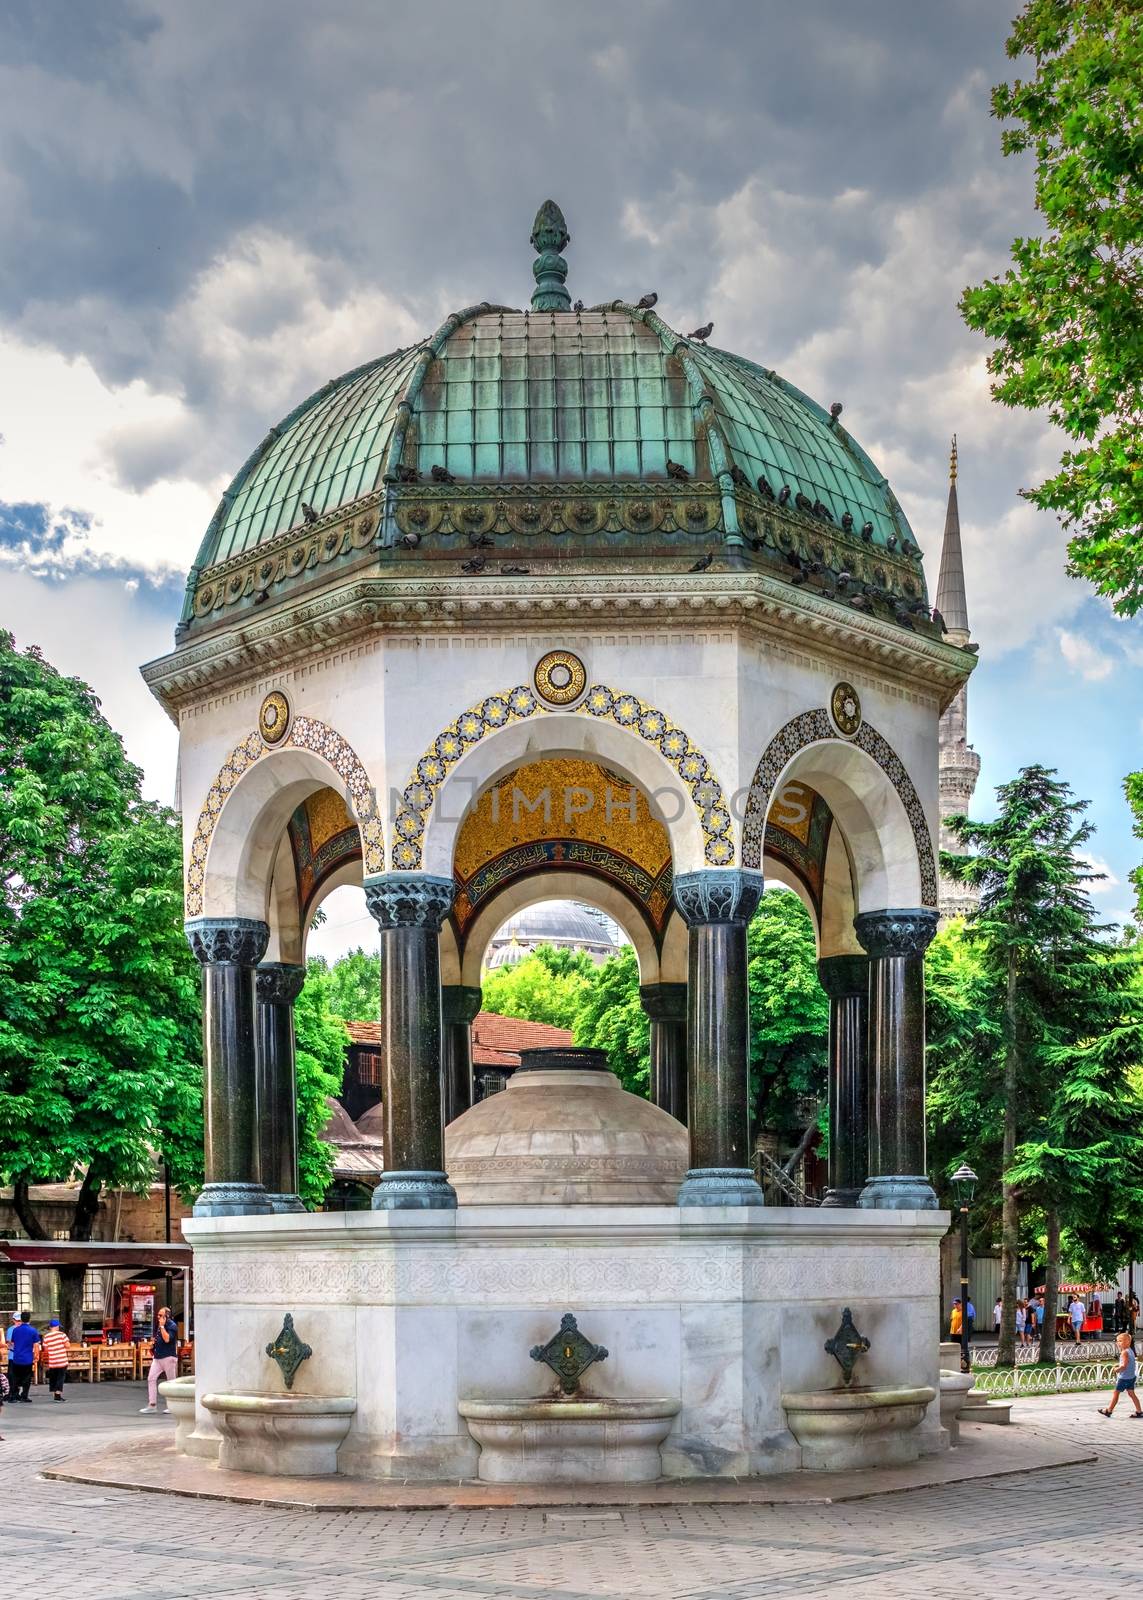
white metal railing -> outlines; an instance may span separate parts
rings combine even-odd
[[[1078,1347],[1073,1343],[1058,1340],[1056,1350],[1057,1363],[1066,1365],[1103,1360],[1114,1360],[1118,1353],[1114,1340],[1090,1341]],[[996,1346],[978,1348],[974,1346],[972,1360],[974,1369],[995,1368],[998,1352]],[[1040,1348],[1038,1344],[1016,1346],[1015,1359],[1018,1366],[1038,1363],[1040,1357]]]
[[[974,1389],[984,1395],[1010,1397],[1111,1388],[1118,1368],[1114,1362],[1086,1361],[1046,1368],[1004,1368],[974,1373]]]

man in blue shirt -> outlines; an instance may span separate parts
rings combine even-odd
[[[9,1338],[9,1368],[10,1398],[12,1402],[30,1403],[29,1391],[32,1379],[35,1351],[40,1342],[40,1333],[31,1323],[31,1313],[23,1311]]]

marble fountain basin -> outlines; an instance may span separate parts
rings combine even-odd
[[[940,1373],[940,1413],[942,1426],[948,1431],[950,1444],[954,1446],[959,1445],[959,1427],[958,1418],[961,1411],[969,1402],[968,1395],[975,1381],[971,1373],[942,1369]]]
[[[175,1447],[177,1451],[187,1453],[188,1441],[195,1428],[195,1379],[192,1374],[161,1381],[158,1386],[158,1392],[163,1402],[175,1421]]]
[[[459,1409],[473,1439],[481,1446],[476,1473],[481,1481],[503,1483],[583,1484],[649,1482],[662,1476],[660,1449],[680,1409],[681,1401],[663,1398],[629,1399],[578,1396],[566,1398],[539,1398],[515,1402],[460,1400]]]
[[[320,1476],[337,1474],[337,1451],[345,1437],[357,1405],[356,1398],[341,1396],[310,1396],[246,1392],[204,1394],[202,1404],[211,1415],[221,1438],[217,1464],[224,1469],[287,1476]]]
[[[782,1400],[789,1426],[801,1449],[801,1463],[804,1470],[834,1471],[906,1463],[918,1459],[919,1441],[916,1432],[928,1405],[936,1398],[937,1391],[931,1387],[854,1387],[784,1394]]]

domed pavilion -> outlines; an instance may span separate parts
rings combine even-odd
[[[438,1285],[428,1299],[457,1339],[469,1293],[485,1307],[506,1283],[505,1328],[587,1301],[614,1322],[626,1269],[577,1277],[576,1255],[672,1257],[659,1275],[633,1261],[626,1291],[670,1302],[685,1329],[688,1294],[768,1307],[799,1298],[802,1269],[833,1300],[901,1302],[880,1333],[886,1370],[936,1304],[924,1274],[943,1225],[925,1170],[923,954],[937,924],[938,721],[974,665],[929,608],[921,549],[887,480],[848,431],[841,403],[819,405],[773,371],[670,325],[652,295],[573,305],[564,217],[550,200],[536,215],[531,306],[468,305],[415,345],[376,357],[327,384],[268,430],[223,494],[190,573],[174,649],[143,674],[179,727],[188,937],[203,967],[207,1178],[187,1231],[196,1249],[200,1326],[229,1327],[241,1261],[260,1261],[240,1312],[258,1331],[282,1309],[321,1311],[322,1339],[355,1347],[346,1307],[368,1303],[408,1333],[408,1283]],[[553,899],[586,903],[613,917],[634,944],[652,1040],[652,1099],[686,1126],[690,1154],[675,1206],[556,1207],[544,1237],[565,1263],[546,1287],[539,1267],[497,1279],[465,1254],[469,1217],[479,1212],[484,1263],[536,1248],[536,1230],[457,1202],[443,1163],[443,1126],[471,1104],[468,1036],[490,940],[513,913]],[[330,891],[362,883],[382,949],[384,1172],[369,1213],[335,1221],[297,1213],[292,1014],[313,913]],[[812,916],[830,1009],[830,1199],[822,1213],[766,1212],[751,1164],[745,931],[767,878],[797,891]],[[341,1470],[412,1475],[462,1471],[471,1445],[458,1416],[413,1444],[418,1427],[360,1399]],[[743,1397],[717,1470],[767,1471],[794,1458],[761,1438]],[[672,1470],[696,1471],[708,1422],[683,1408]],[[211,1384],[252,1382],[233,1341]],[[468,1394],[464,1355],[453,1355],[441,1383]]]

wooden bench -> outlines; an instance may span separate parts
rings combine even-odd
[[[137,1364],[136,1349],[133,1344],[111,1344],[94,1347],[93,1354],[94,1378],[96,1382],[101,1382],[108,1378],[135,1378],[137,1374]]]
[[[92,1347],[81,1343],[69,1343],[69,1355],[68,1382],[80,1379],[91,1382],[94,1377]]]

